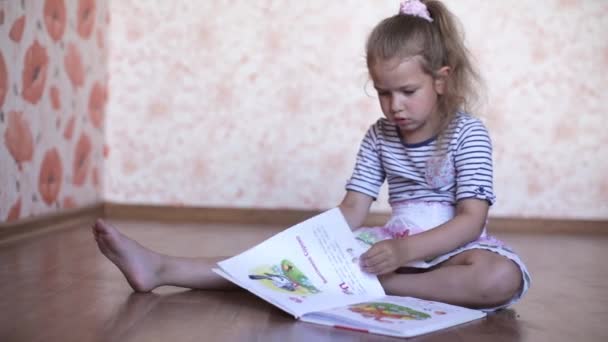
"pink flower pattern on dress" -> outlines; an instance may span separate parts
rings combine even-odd
[[[432,157],[427,161],[425,178],[427,183],[431,188],[435,189],[439,189],[454,183],[455,181],[455,170],[451,155],[447,154],[448,155],[441,155]]]
[[[404,238],[410,235],[414,235],[423,231],[423,229],[419,228],[415,223],[403,216],[399,215],[392,217],[382,228],[386,233],[394,238]]]

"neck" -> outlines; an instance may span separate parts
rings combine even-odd
[[[434,115],[428,120],[420,127],[414,131],[407,131],[401,130],[401,134],[403,141],[407,144],[417,144],[428,140],[437,136],[441,129],[441,122],[438,115]]]

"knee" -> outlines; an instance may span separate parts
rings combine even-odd
[[[483,302],[494,304],[502,304],[507,302],[517,294],[521,287],[522,283],[522,278],[521,271],[515,263],[508,259],[497,255],[498,259],[486,265],[480,275],[479,280],[479,286],[478,290]]]

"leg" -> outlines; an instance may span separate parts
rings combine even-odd
[[[387,293],[402,296],[409,296],[471,307],[489,307],[501,305],[509,301],[520,289],[522,285],[522,279],[521,272],[514,262],[496,253],[480,249],[468,250],[453,257],[432,269],[426,272],[415,274],[404,274],[392,273],[380,277],[381,282]]]
[[[234,288],[236,287],[211,271],[211,270],[221,258],[189,258],[175,257],[161,254],[148,249],[124,235],[111,225],[99,219],[92,228],[95,239],[101,252],[119,268],[134,291],[139,292],[148,292],[162,285],[170,285],[195,289],[219,289]]]

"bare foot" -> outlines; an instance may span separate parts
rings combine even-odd
[[[143,246],[119,232],[115,227],[99,218],[92,228],[95,239],[101,252],[119,268],[134,291],[139,292],[148,292],[161,285],[159,274],[161,267],[161,256]]]

